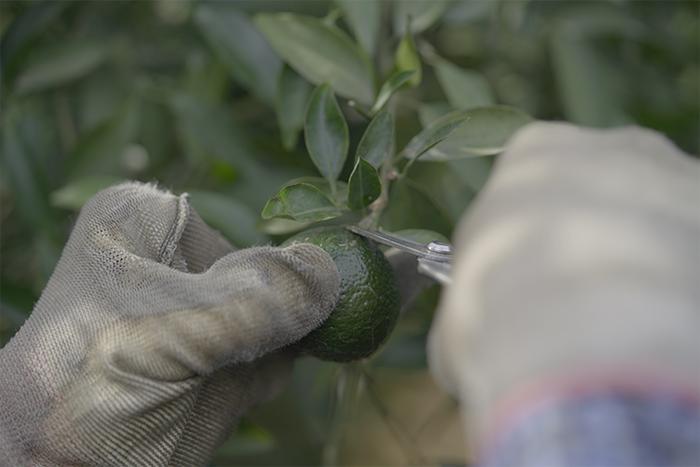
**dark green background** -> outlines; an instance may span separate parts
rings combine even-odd
[[[122,179],[153,181],[174,191],[189,191],[200,214],[239,247],[280,239],[258,217],[263,204],[288,178],[317,174],[306,153],[302,136],[292,150],[283,148],[273,99],[260,92],[259,83],[276,83],[275,68],[261,61],[246,69],[246,56],[263,37],[237,26],[222,34],[214,34],[203,10],[225,13],[254,28],[249,18],[261,11],[292,11],[322,17],[337,8],[331,1],[254,1],[223,2],[163,1],[4,1],[0,3],[1,129],[0,220],[1,224],[0,303],[0,346],[10,337],[26,318],[52,271],[82,202],[101,187]],[[688,153],[698,153],[700,63],[699,3],[692,1],[463,1],[448,1],[416,36],[417,41],[458,66],[480,74],[488,81],[497,102],[519,108],[539,119],[561,119],[600,128],[635,123],[662,131]],[[353,375],[351,370],[305,361],[295,375],[303,383],[313,378],[323,396],[304,401],[303,392],[287,391],[276,410],[290,410],[289,420],[315,418],[310,424],[275,431],[274,424],[245,421],[242,434],[221,451],[217,462],[241,461],[253,463],[318,462],[329,443],[338,442],[328,424],[338,424],[333,393],[340,375]],[[455,162],[417,162],[408,179],[394,187],[389,208],[381,222],[389,229],[428,228],[449,235],[460,215],[488,175],[491,159],[479,158]],[[393,102],[399,150],[421,127],[419,116],[448,110],[450,104],[432,66],[424,64],[422,85],[401,93]],[[436,296],[433,292],[413,314],[406,315],[390,345],[367,368],[424,368],[423,344]],[[399,2],[382,2],[378,45],[373,56],[379,83],[391,72],[393,54],[402,33]],[[351,129],[351,154],[367,123],[340,98]],[[341,15],[337,26],[351,32]]]

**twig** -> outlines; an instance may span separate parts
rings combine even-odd
[[[353,99],[351,99],[347,101],[347,105],[356,111],[360,116],[364,117],[366,121],[371,121],[372,117],[372,116],[369,111],[359,104]]]
[[[368,216],[360,222],[361,227],[375,229],[378,227],[382,212],[388,205],[390,189],[391,184],[398,176],[393,164],[392,158],[388,158],[382,166],[380,173],[381,185],[381,189],[379,197],[369,206],[370,212]]]

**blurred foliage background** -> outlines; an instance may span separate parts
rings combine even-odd
[[[259,13],[290,12],[322,18],[325,24],[343,31],[363,49],[373,64],[375,90],[395,67],[394,55],[407,26],[413,34],[422,71],[421,83],[396,95],[389,105],[396,121],[396,148],[402,148],[423,126],[449,110],[498,103],[518,108],[539,119],[559,119],[600,128],[635,123],[662,131],[687,153],[698,154],[700,121],[700,7],[697,1],[594,1],[410,0],[402,1],[242,0],[238,1],[146,0],[142,1],[3,1],[0,5],[1,126],[0,221],[0,345],[4,344],[26,319],[52,271],[82,203],[101,188],[124,179],[153,181],[176,192],[187,191],[200,215],[239,247],[279,240],[295,226],[284,222],[262,222],[259,213],[266,200],[291,178],[317,174],[306,153],[300,129],[310,84],[298,76],[289,87],[279,76],[290,72],[253,21]],[[250,415],[217,455],[216,464],[415,463],[465,463],[455,402],[437,390],[425,370],[424,342],[439,291],[428,289],[404,316],[386,348],[368,362],[342,367],[309,360],[299,362],[292,385],[282,396]],[[488,176],[493,157],[472,157],[445,161],[418,161],[406,179],[394,187],[381,225],[390,230],[425,227],[449,236],[457,220]],[[351,154],[368,121],[342,97],[338,97],[351,129]]]

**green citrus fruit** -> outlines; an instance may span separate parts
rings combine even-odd
[[[330,254],[340,272],[340,297],[335,309],[324,323],[305,337],[299,344],[300,348],[321,359],[342,362],[355,360],[369,356],[382,344],[395,325],[399,312],[399,294],[394,280],[392,268],[382,253],[373,242],[339,227],[327,227],[312,229],[299,233],[283,243],[284,247],[296,243],[310,243],[320,247]]]

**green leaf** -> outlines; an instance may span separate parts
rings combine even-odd
[[[356,39],[370,56],[374,55],[376,43],[379,31],[381,19],[381,2],[374,0],[335,0],[342,10],[348,23],[354,34]]]
[[[452,222],[456,224],[476,194],[476,190],[461,177],[457,167],[452,166],[459,164],[464,165],[464,163],[485,160],[490,162],[493,158],[474,158],[445,162],[429,162],[419,159],[414,168],[407,174],[411,181],[421,188],[424,193],[429,196],[448,218]]]
[[[410,21],[411,32],[418,33],[427,29],[435,23],[443,14],[450,4],[450,0],[397,0],[393,2],[393,17],[394,31],[398,33],[404,33]]]
[[[368,162],[362,158],[358,158],[349,180],[348,206],[352,209],[357,210],[364,208],[377,199],[381,191],[381,182],[376,169]]]
[[[54,44],[41,52],[38,56],[33,59],[24,71],[20,73],[17,79],[15,89],[20,94],[26,94],[60,86],[83,77],[87,75],[98,67],[107,57],[108,49],[106,45],[95,41],[84,40],[80,42],[65,44]]]
[[[319,177],[303,176],[305,177],[298,177],[288,181],[281,187],[283,188],[303,183],[314,186],[330,199],[331,199],[336,206],[342,207],[347,204],[348,186],[345,182],[340,181],[336,181],[334,187],[332,187],[330,182],[326,179]],[[335,188],[335,194],[333,191]]]
[[[206,223],[219,231],[236,246],[242,248],[263,243],[269,239],[257,229],[258,217],[255,212],[245,205],[228,196],[217,193],[204,191],[189,191],[189,200],[191,204]]]
[[[271,219],[264,219],[258,224],[258,228],[263,232],[269,235],[287,235],[298,232],[308,227],[312,222],[300,222],[289,219],[276,217]]]
[[[418,106],[418,117],[423,128],[427,127],[446,114],[453,110],[447,102],[441,101],[436,101],[438,102],[423,103]]]
[[[343,14],[340,8],[336,7],[330,7],[326,15],[322,18],[322,22],[328,26],[335,27],[339,19]]]
[[[256,16],[255,21],[275,51],[296,71],[314,84],[329,83],[337,93],[345,97],[353,98],[364,104],[371,104],[374,94],[374,78],[371,64],[365,52],[359,47],[344,33],[336,27],[328,25],[318,18],[287,13],[263,14]]]
[[[309,83],[288,66],[284,66],[279,75],[277,92],[276,109],[277,117],[281,133],[283,146],[288,150],[292,150],[296,146],[299,133],[303,127],[308,99],[311,89]]]
[[[444,141],[433,148],[422,158],[426,160],[449,160],[470,157],[495,155],[503,151],[506,144],[512,135],[522,126],[532,121],[531,117],[525,113],[515,108],[504,106],[493,106],[473,109],[466,112],[466,119],[446,137]]]
[[[264,164],[262,153],[250,140],[249,133],[232,115],[230,109],[223,105],[215,105],[185,94],[176,94],[169,102],[175,115],[178,130],[177,134],[181,137],[186,155],[192,167],[202,169],[218,162],[228,165],[238,174],[236,181],[232,188],[237,199],[257,209],[262,207],[271,194],[275,192],[282,183],[298,173],[281,164],[277,165]]]
[[[347,124],[333,93],[329,85],[322,85],[315,90],[310,99],[306,115],[304,131],[307,149],[312,160],[322,175],[333,185],[342,170],[347,154],[349,143],[349,133]]]
[[[16,15],[12,20],[5,24],[0,42],[0,56],[3,79],[10,81],[14,75],[17,63],[22,61],[24,55],[36,40],[59,19],[66,8],[72,6],[69,2],[37,2],[22,8],[22,12]]]
[[[395,231],[416,228],[433,230],[447,236],[451,233],[453,225],[445,211],[432,198],[428,196],[422,188],[411,180],[405,178],[392,184],[387,207],[382,214],[380,225],[388,231]]]
[[[226,66],[234,79],[247,89],[251,91],[263,101],[271,105],[275,102],[277,87],[276,79],[281,67],[281,62],[263,36],[246,15],[229,6],[223,5],[202,4],[197,7],[194,17],[198,27],[219,58]]]
[[[372,165],[373,167],[378,168],[388,159],[393,155],[395,134],[395,128],[393,115],[386,111],[382,111],[375,116],[369,124],[358,145],[356,152],[356,158],[362,158]]]
[[[491,15],[494,14],[504,6],[498,2],[486,1],[462,1],[457,3],[453,3],[449,10],[449,12],[442,20],[442,24],[446,24],[452,26],[463,26],[485,20]],[[528,6],[526,2],[524,5]]]
[[[47,203],[49,187],[53,188],[62,182],[64,175],[63,166],[65,158],[65,154],[61,145],[62,141],[60,131],[56,122],[56,100],[60,101],[61,110],[68,110],[63,105],[68,103],[57,98],[53,99],[46,99],[44,95],[31,98],[12,100],[8,99],[4,106],[0,103],[0,115],[6,117],[0,123],[0,127],[6,125],[14,125],[17,136],[21,142],[24,159],[23,163],[31,167],[35,180],[45,191]]]
[[[280,192],[268,201],[262,212],[262,218],[267,219],[278,217],[289,218],[298,221],[319,221],[337,217],[343,212],[319,189],[307,183],[301,183],[282,188]]]
[[[23,137],[21,130],[21,118],[27,119],[32,116],[22,113],[18,114],[11,108],[2,124],[2,151],[0,151],[0,161],[4,175],[15,196],[14,201],[20,218],[37,231],[48,231],[52,230],[53,216],[47,201],[47,196],[45,182],[38,174],[37,167],[33,163],[28,142]]]
[[[403,156],[410,160],[414,160],[445,139],[469,117],[467,111],[455,111],[445,115],[434,122],[411,139],[407,146],[403,151]]]
[[[61,188],[51,193],[50,200],[52,205],[58,207],[73,210],[78,210],[91,198],[100,191],[116,184],[123,180],[118,177],[108,176],[90,176],[86,177],[82,177],[65,185]]]
[[[385,81],[380,90],[370,112],[371,114],[375,114],[384,107],[394,93],[396,93],[403,85],[407,83],[416,72],[416,70],[410,69],[408,70],[400,70],[395,72]]]
[[[115,83],[114,72],[105,67],[97,70],[81,82],[75,94],[71,94],[66,97],[71,107],[75,106],[76,126],[81,132],[79,137],[113,117],[116,110],[120,109],[133,92],[128,83]]]
[[[178,132],[183,140],[187,156],[192,164],[196,166],[204,163],[207,159],[225,162],[244,172],[247,177],[253,175],[259,167],[252,153],[253,149],[245,133],[233,118],[228,110],[222,106],[213,104],[183,93],[173,95],[169,103],[178,123]]]
[[[213,54],[205,54],[198,50],[191,52],[189,56],[185,61],[185,69],[183,74],[181,92],[208,102],[219,102],[225,99],[231,88],[231,72],[227,66],[223,63],[223,59],[219,59]],[[157,94],[159,90],[162,92],[162,88],[158,87],[152,91]]]
[[[68,162],[68,167],[72,178],[88,175],[113,175],[124,171],[124,163],[123,156],[130,143],[134,142],[138,132],[141,115],[140,110],[140,102],[131,97],[124,102],[109,119],[80,136],[77,142]]]
[[[435,66],[436,74],[442,88],[445,93],[450,104],[456,109],[467,109],[494,104],[494,98],[489,84],[481,74],[472,71],[466,70],[444,60],[439,60]]]
[[[420,58],[416,48],[412,33],[406,33],[405,35],[399,44],[395,56],[395,68],[397,72],[408,71],[415,71],[408,80],[408,83],[412,86],[418,86],[422,79],[422,68]]]
[[[490,157],[476,157],[447,161],[446,163],[440,162],[440,164],[446,164],[448,168],[464,185],[477,192],[482,189],[489,177],[494,163],[494,159]]]
[[[152,102],[144,99],[141,103],[140,111],[141,115],[140,126],[138,132],[137,140],[142,144],[148,156],[149,168],[158,167],[162,164],[172,160],[173,143],[170,138],[165,138],[164,135],[170,135],[174,134],[174,126],[169,111],[166,106],[159,102]]]
[[[551,56],[556,82],[566,118],[572,122],[587,126],[608,127],[630,123],[630,118],[625,111],[625,90],[627,78],[621,72],[618,65],[608,60],[595,48],[590,38],[581,35],[577,30],[578,24],[571,21],[558,26],[551,35]]]

